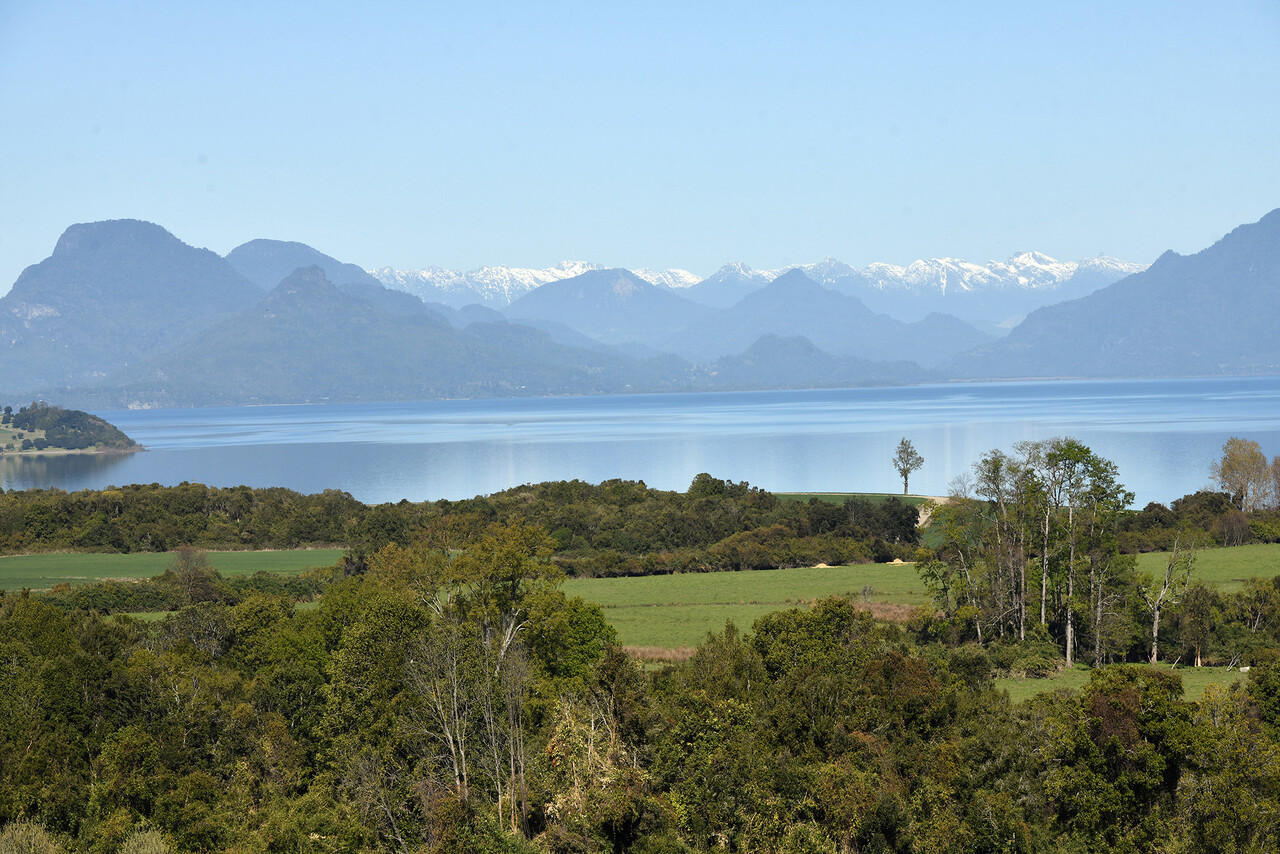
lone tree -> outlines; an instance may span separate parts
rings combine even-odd
[[[895,468],[903,479],[904,485],[904,495],[908,494],[909,475],[923,466],[924,460],[908,439],[904,437],[899,444],[893,462]]]
[[[1265,455],[1257,442],[1233,436],[1224,444],[1222,457],[1211,466],[1211,474],[1220,487],[1230,496],[1233,503],[1242,511],[1247,513],[1271,503],[1272,474]]]

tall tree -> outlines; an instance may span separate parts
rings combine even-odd
[[[1233,502],[1245,513],[1269,504],[1273,478],[1265,455],[1256,441],[1232,436],[1224,445],[1222,456],[1211,466],[1211,474],[1220,487],[1231,496]]]
[[[990,576],[991,603],[994,607],[1000,633],[1010,624],[1017,629],[1020,640],[1026,637],[1026,568],[1029,526],[1028,519],[1034,492],[1034,484],[1026,467],[1019,460],[994,449],[974,464],[974,484],[977,495],[987,500],[989,525],[992,535],[987,540],[989,551],[987,560]]]
[[[1180,539],[1176,539],[1169,553],[1162,577],[1139,587],[1139,593],[1152,616],[1152,640],[1149,660],[1152,665],[1158,663],[1159,632],[1163,608],[1178,603],[1187,589],[1193,569],[1196,555],[1194,549],[1184,545]]]
[[[893,461],[894,466],[904,483],[904,496],[908,493],[909,475],[922,467],[924,460],[907,438],[903,437],[898,446]]]
[[[1015,448],[1032,478],[1039,502],[1038,507],[1041,587],[1040,594],[1040,625],[1046,625],[1048,618],[1047,611],[1050,564],[1055,548],[1053,535],[1063,500],[1062,474],[1057,466],[1050,465],[1047,459],[1047,453],[1064,440],[1054,439],[1045,441],[1026,441],[1015,444]]]
[[[1066,439],[1047,454],[1047,463],[1059,471],[1066,500],[1067,518],[1065,531],[1067,556],[1066,570],[1065,635],[1064,643],[1066,664],[1069,669],[1074,662],[1074,651],[1076,640],[1075,607],[1075,587],[1077,559],[1080,543],[1080,519],[1076,509],[1085,504],[1089,483],[1090,466],[1096,461],[1089,448],[1074,439]]]

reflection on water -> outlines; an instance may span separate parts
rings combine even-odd
[[[110,481],[110,472],[120,467],[132,455],[114,454],[97,454],[25,455],[6,454],[0,457],[0,485],[7,489],[18,489],[80,488],[77,484]]]
[[[700,471],[781,491],[896,491],[902,485],[890,462],[900,437],[909,437],[926,462],[910,479],[913,492],[937,494],[990,448],[1011,449],[1016,441],[1073,436],[1118,465],[1122,482],[1137,494],[1137,507],[1151,501],[1167,502],[1207,485],[1210,465],[1233,434],[1256,439],[1269,455],[1280,454],[1280,377],[1218,379],[955,384],[898,388],[228,408],[100,413],[149,449],[129,456],[72,456],[4,459],[0,475],[5,489],[57,486],[69,490],[135,483],[284,486],[309,494],[336,487],[365,502],[473,497],[526,483],[576,478],[592,482],[613,478],[641,480],[657,488],[683,490]]]

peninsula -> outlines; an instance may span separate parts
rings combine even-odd
[[[99,417],[83,411],[66,409],[43,402],[33,402],[14,413],[12,406],[5,406],[0,417],[0,455],[21,454],[88,453],[131,453],[144,448],[113,425]]]

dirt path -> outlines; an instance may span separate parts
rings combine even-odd
[[[949,497],[945,496],[920,496],[927,499],[929,503],[921,506],[917,527],[922,528],[928,524],[935,509],[949,502]]]

